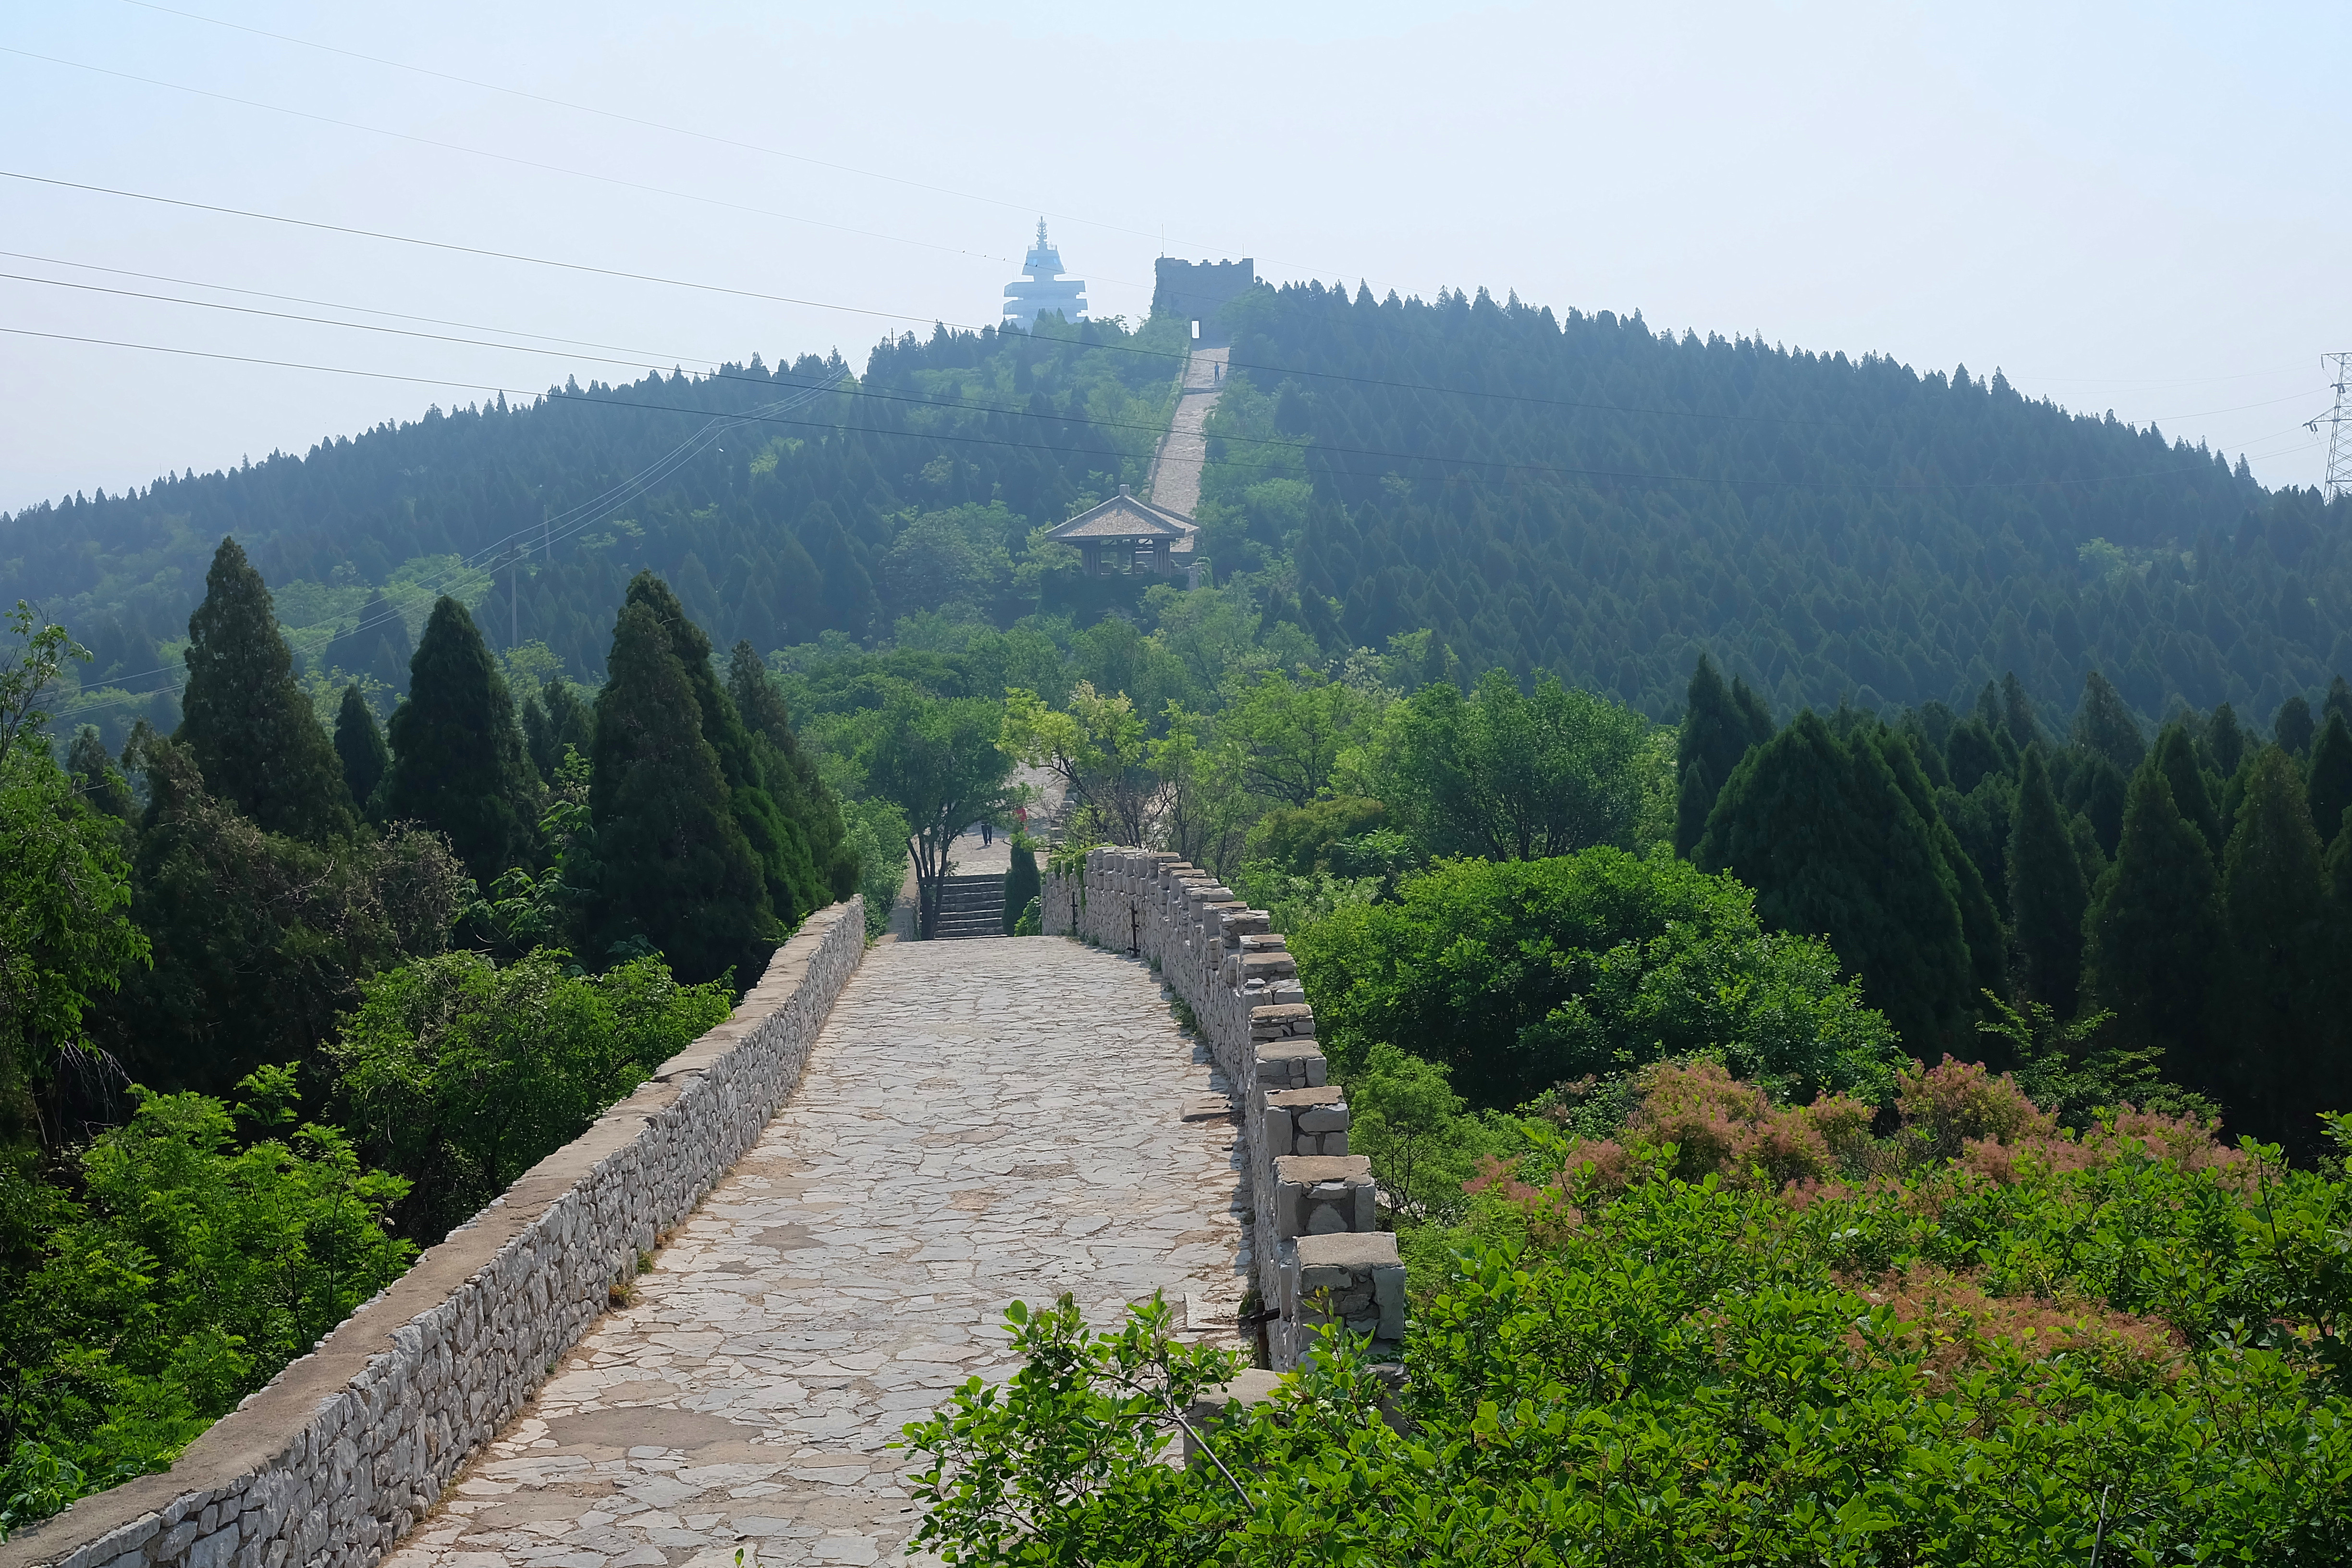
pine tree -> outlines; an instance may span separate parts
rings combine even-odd
[[[2075,765],[2065,792],[2066,804],[2090,822],[2095,841],[2104,856],[2112,856],[2119,839],[2127,795],[2127,776],[2104,752],[2080,750],[2074,760]]]
[[[2162,1049],[2161,1068],[2168,1078],[2216,1097],[2230,1090],[2223,1065],[2215,1059],[2206,1023],[2214,966],[2223,938],[2219,874],[2204,835],[2177,807],[2165,769],[2153,753],[2133,778],[2116,861],[2100,884],[2086,921],[2085,990],[2094,1002],[2116,1014],[2116,1043],[2127,1049]]]
[[[2326,1016],[2331,985],[2326,944],[2327,905],[2321,851],[2293,759],[2275,744],[2260,752],[2249,772],[2245,795],[2225,852],[2221,888],[2227,942],[2224,981],[2214,989],[2218,1005],[2211,1026],[2228,1048],[2233,1124],[2307,1155],[2320,1142],[2314,1110],[2341,1106],[2341,1075],[2322,1047],[2336,1022]]]
[[[2147,748],[2138,722],[2120,695],[2100,672],[2094,670],[2086,677],[2083,699],[2074,721],[2073,738],[2077,746],[2107,758],[2120,778],[2127,778],[2137,768]]]
[[[2273,731],[2275,743],[2293,756],[2300,756],[2308,752],[2315,733],[2315,727],[2308,702],[2300,693],[2290,697],[2283,703],[2273,720]]]
[[[1678,741],[1675,853],[1686,858],[1703,835],[1720,782],[1727,779],[1750,747],[1770,738],[1771,725],[1759,702],[1741,681],[1727,689],[1707,657],[1702,654],[1691,679]]]
[[[2238,721],[2231,705],[2225,701],[2216,707],[2208,723],[2205,742],[2215,773],[2224,780],[2234,778],[2243,762],[2247,749],[2244,732]]]
[[[2019,678],[2013,670],[2004,674],[2000,686],[2000,705],[2003,728],[2020,754],[2044,739],[2043,728],[2036,710]]]
[[[121,822],[129,823],[137,814],[137,803],[128,784],[105,749],[95,726],[84,725],[78,731],[68,752],[67,770],[76,795],[94,810]]]
[[[730,809],[760,862],[771,909],[788,930],[807,913],[830,902],[829,890],[816,872],[805,831],[785,816],[770,792],[748,731],[715,672],[709,638],[688,616],[669,584],[649,571],[639,573],[628,586],[627,603],[644,605],[662,622],[696,697],[702,734],[717,753],[730,793]]]
[[[663,953],[678,978],[693,984],[732,971],[737,986],[755,984],[782,933],[770,907],[761,866],[732,812],[718,753],[702,736],[694,690],[667,629],[648,606],[633,602],[618,616],[604,685],[598,695],[591,803],[596,864],[590,917],[600,957],[649,949]]]
[[[355,681],[346,688],[340,706],[334,735],[334,747],[341,764],[345,783],[355,804],[365,810],[391,765],[391,754],[379,725]]]
[[[228,802],[262,829],[314,843],[350,837],[360,829],[338,761],[309,699],[293,678],[291,656],[279,633],[269,592],[234,538],[224,538],[206,575],[206,597],[190,618],[182,721],[173,739],[187,747],[211,794]]]
[[[2088,900],[2083,868],[2053,792],[2039,746],[2027,751],[2006,851],[2011,924],[2021,962],[2023,994],[2050,1006],[2061,1019],[2074,1017],[2079,991],[2084,916]]]
[[[2352,729],[2341,713],[2331,713],[2312,749],[2307,768],[2306,801],[2315,832],[2322,845],[2331,845],[2344,830],[2346,810],[2352,807]]]
[[[856,890],[860,865],[838,800],[820,776],[814,763],[800,747],[785,702],[749,640],[739,640],[730,652],[728,689],[759,753],[763,774],[779,806],[806,832],[814,862],[835,900],[845,900]]]
[[[584,759],[593,751],[594,726],[593,709],[581,700],[572,686],[559,676],[550,675],[541,692],[527,697],[521,717],[526,746],[534,765],[543,780],[551,784],[562,764],[566,748],[576,749]]]
[[[2217,867],[2225,838],[2220,813],[2212,798],[2185,726],[2176,722],[2164,729],[2151,755],[2165,776],[2171,800],[2179,815],[2199,832]]]
[[[1776,929],[1825,935],[1843,962],[1860,975],[1868,1002],[1886,1014],[1915,1054],[1931,1058],[1946,1050],[1973,1055],[1977,1047],[1965,1027],[1974,1002],[1969,955],[1953,886],[1940,869],[1928,828],[1874,745],[1843,746],[1819,715],[1806,710],[1765,745],[1752,750],[1726,783],[1694,858],[1704,869],[1729,871],[1756,890],[1758,914]]]
[[[504,870],[528,863],[534,848],[541,787],[524,754],[522,739],[505,680],[468,611],[455,598],[442,596],[434,606],[412,661],[409,697],[392,715],[387,733],[394,762],[384,785],[384,813],[394,819],[414,819],[445,834],[477,881],[485,888]]]

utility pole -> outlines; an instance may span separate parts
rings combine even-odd
[[[2335,401],[2331,411],[2307,423],[2306,427],[2315,433],[2323,423],[2329,427],[2329,448],[2324,490],[2325,500],[2331,502],[2352,493],[2352,352],[2324,354],[2322,363],[2330,368]]]

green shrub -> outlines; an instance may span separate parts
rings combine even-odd
[[[1014,929],[1025,911],[1037,905],[1042,894],[1042,880],[1036,860],[1034,842],[1023,836],[1016,836],[1011,844],[1003,904],[1006,934],[1025,934]]]

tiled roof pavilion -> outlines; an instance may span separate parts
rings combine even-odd
[[[1089,575],[1099,575],[1105,569],[1105,552],[1130,552],[1133,570],[1168,573],[1188,564],[1197,541],[1198,526],[1192,518],[1134,498],[1124,484],[1118,495],[1070,519],[1048,532],[1047,539],[1080,548]]]

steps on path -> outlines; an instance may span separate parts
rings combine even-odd
[[[1004,935],[1004,878],[1001,873],[950,877],[945,879],[934,940],[1000,937]]]

